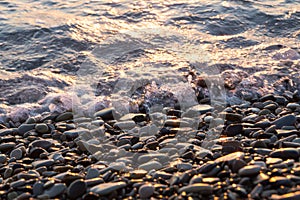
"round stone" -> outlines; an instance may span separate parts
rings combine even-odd
[[[5,152],[13,149],[16,145],[14,142],[6,142],[8,143],[4,143],[0,144],[0,150],[1,152]]]
[[[41,182],[35,182],[33,185],[32,192],[33,190],[33,195],[36,195],[37,196],[42,194],[44,190],[44,184]]]
[[[14,158],[13,157],[17,159],[18,160],[22,158],[23,157],[23,153],[21,149],[20,148],[16,148],[18,149],[13,149],[15,150],[11,151],[10,156],[10,158]]]
[[[7,156],[4,154],[0,154],[0,164],[4,164],[7,160]]]
[[[53,198],[58,196],[63,193],[66,189],[66,185],[63,183],[56,183],[58,184],[54,184],[50,189],[45,190],[45,192],[43,194],[48,196],[49,198]]]
[[[52,146],[53,142],[53,140],[46,140],[40,139],[42,140],[36,140],[29,144],[30,147],[40,147],[46,150]]]
[[[150,197],[154,194],[154,187],[151,185],[146,184],[148,185],[143,185],[140,187],[138,193],[139,191],[140,198],[145,199],[149,198]]]
[[[38,124],[36,124],[35,129],[38,133],[42,133],[42,134],[50,132],[49,131],[49,127],[46,125],[48,124],[42,123]]]
[[[27,132],[34,129],[35,128],[35,124],[23,124],[19,126],[18,129],[18,133],[22,135],[23,135]]]
[[[67,194],[70,199],[75,199],[82,196],[86,191],[87,188],[86,183],[81,179],[79,179],[71,183],[67,190]]]
[[[66,112],[61,114],[54,120],[57,122],[69,120],[73,119],[73,113],[71,112]]]
[[[86,179],[90,179],[98,177],[100,175],[100,171],[98,169],[94,168],[89,168],[87,172]]]
[[[257,165],[250,165],[246,166],[242,168],[238,171],[238,174],[241,176],[251,176],[259,174],[259,173],[261,169],[261,167]]]

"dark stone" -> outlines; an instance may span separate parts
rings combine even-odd
[[[283,127],[284,126],[291,126],[295,124],[296,120],[296,119],[295,115],[291,114],[290,114],[279,118],[272,122],[272,124],[276,125],[276,128],[279,129]]]
[[[298,160],[299,158],[299,153],[297,149],[295,148],[283,148],[279,149],[274,151],[275,152],[270,153],[270,157],[286,159],[293,159]]]
[[[224,134],[230,137],[236,136],[236,135],[244,133],[243,132],[243,126],[240,124],[229,124],[231,125],[227,126],[224,132]]]
[[[86,191],[87,187],[86,183],[81,179],[77,179],[79,180],[76,180],[70,184],[67,190],[67,194],[70,199],[75,199],[82,196]]]

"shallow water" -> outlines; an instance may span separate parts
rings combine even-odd
[[[61,111],[70,109],[72,106],[69,100],[73,96],[72,87],[81,77],[84,82],[76,85],[84,86],[84,93],[88,93],[87,85],[91,85],[92,93],[98,95],[103,107],[110,103],[105,98],[113,93],[117,93],[116,85],[120,77],[124,77],[128,80],[139,81],[150,80],[159,85],[163,77],[172,77],[178,80],[181,75],[185,83],[190,83],[187,79],[189,72],[205,72],[214,75],[222,74],[229,90],[226,95],[244,99],[254,90],[262,94],[272,91],[279,92],[286,89],[282,86],[281,78],[287,78],[295,81],[289,85],[294,89],[300,89],[299,78],[300,1],[256,1],[252,0],[232,1],[158,1],[140,1],[132,3],[132,1],[81,1],[41,0],[37,1],[11,0],[0,1],[0,104],[0,113],[13,113],[20,113],[20,107],[25,115],[45,111]],[[166,79],[164,83],[173,81]],[[188,86],[181,86],[183,90]]]

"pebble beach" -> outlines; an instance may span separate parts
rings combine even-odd
[[[300,31],[300,2],[274,1],[158,1],[78,1],[8,1],[0,2],[0,199],[7,200],[61,199],[72,200],[118,199],[213,200],[241,200],[245,199],[264,200],[300,200],[300,49],[299,45]]]

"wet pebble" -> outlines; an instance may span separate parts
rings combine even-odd
[[[46,160],[42,160],[34,161],[32,164],[32,165],[34,168],[38,168],[44,166],[48,167],[54,164],[54,160],[53,159],[50,159]]]
[[[23,156],[23,151],[19,148],[12,150],[10,154],[10,158],[14,158],[18,160],[22,158]]]
[[[0,144],[0,151],[2,152],[6,152],[13,149],[16,145],[14,142],[6,142],[8,143],[4,143]]]
[[[7,160],[7,156],[4,154],[0,154],[0,164],[4,164]]]
[[[18,133],[21,135],[23,135],[27,132],[34,129],[35,128],[35,124],[23,124],[19,126],[18,129]]]
[[[153,195],[154,193],[154,187],[152,185],[148,184],[144,185],[143,185],[139,188],[138,192],[140,196],[141,199],[147,199]]]
[[[295,115],[291,114],[290,115],[286,115],[277,119],[271,123],[275,125],[277,129],[279,129],[283,127],[284,126],[291,126],[295,124],[296,120],[296,119]]]
[[[44,184],[41,182],[35,182],[33,185],[32,189],[33,195],[37,196],[42,194],[44,191]]]
[[[261,169],[261,167],[257,165],[249,165],[247,166],[246,166],[242,168],[238,171],[238,174],[241,176],[254,176],[258,174],[259,174],[259,173]]]
[[[189,193],[190,192],[204,194],[211,194],[213,192],[213,188],[210,184],[200,183],[196,183],[191,185],[185,186],[179,189],[180,194],[181,192],[185,192]]]
[[[270,152],[270,157],[286,159],[294,159],[298,160],[299,158],[299,151],[297,149],[293,148],[281,148],[276,150],[271,153]]]
[[[62,194],[66,189],[67,188],[65,184],[63,183],[57,183],[55,184],[50,188],[44,191],[43,195],[49,197],[49,198],[53,198],[58,196]]]
[[[103,183],[95,186],[90,189],[90,191],[99,195],[106,195],[112,192],[122,188],[126,187],[126,183],[124,182],[113,182],[109,183]]]
[[[79,179],[77,180],[76,180],[70,184],[67,190],[67,194],[70,199],[75,199],[82,196],[86,191],[87,187],[85,182],[83,180]]]
[[[50,132],[49,131],[49,127],[46,125],[48,124],[42,123],[38,124],[36,124],[35,129],[37,132],[42,134]]]

